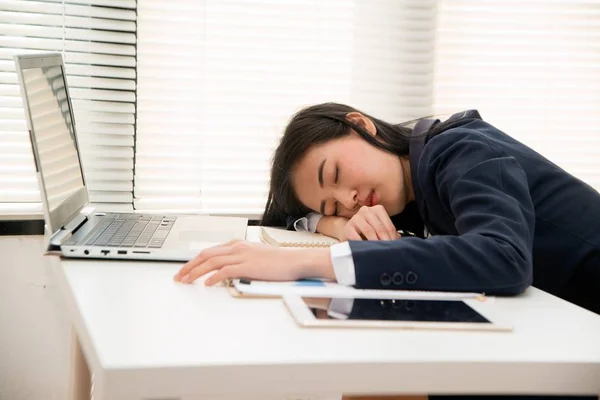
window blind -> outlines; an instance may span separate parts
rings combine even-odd
[[[446,113],[471,108],[479,108],[482,117],[510,135],[527,144],[557,164],[599,190],[600,187],[600,0],[558,1],[453,0],[440,2],[438,10],[438,35],[436,56],[435,95],[435,112]]]
[[[301,0],[281,2],[272,0],[226,1],[145,0],[138,3],[138,102],[136,132],[135,207],[139,209],[181,209],[217,214],[239,214],[257,217],[262,213],[266,200],[271,155],[288,119],[303,106],[328,101],[347,103],[391,122],[399,122],[432,113],[434,57],[436,1]]]
[[[134,126],[136,77],[135,64],[136,0],[74,0],[70,1],[52,0],[41,1],[3,0],[0,4],[0,121],[0,208],[14,210],[40,209],[40,197],[13,56],[19,54],[62,52],[76,121],[84,171],[90,193],[90,201],[102,205],[110,204],[118,206],[132,204]]]

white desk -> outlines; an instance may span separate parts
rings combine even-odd
[[[189,286],[173,283],[172,277],[182,264],[175,263],[84,261],[63,261],[55,263],[57,278],[67,301],[77,336],[86,356],[93,380],[93,394],[95,400],[246,398],[265,399],[304,398],[343,393],[368,394],[420,394],[465,393],[578,394],[600,393],[600,317],[533,288],[518,298],[498,298],[486,304],[514,325],[513,333],[438,332],[387,330],[352,330],[303,329],[297,326],[279,299],[233,299],[223,287],[206,287],[200,282]],[[249,238],[256,238],[256,228],[249,228]]]

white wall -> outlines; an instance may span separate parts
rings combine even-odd
[[[70,328],[66,306],[53,277],[48,257],[43,257],[43,236],[8,236],[0,238],[0,399],[23,400],[62,400],[67,398],[68,364],[70,357]]]

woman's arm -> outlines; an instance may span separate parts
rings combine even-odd
[[[492,294],[514,295],[522,292],[532,283],[533,275],[532,254],[535,220],[535,212],[525,172],[515,158],[508,155],[491,143],[482,133],[457,127],[433,138],[424,149],[419,165],[418,182],[412,183],[420,186],[429,209],[444,210],[454,219],[457,235],[438,235],[427,239],[407,238],[396,241],[349,241],[356,277],[356,288],[368,288],[459,291],[480,291]]]
[[[532,258],[535,212],[525,172],[517,160],[496,147],[482,134],[461,128],[435,136],[425,147],[419,165],[419,186],[427,189],[424,196],[430,209],[444,210],[454,218],[457,235],[440,235],[425,239],[408,237],[400,240],[368,240],[343,242],[327,248],[294,249],[274,248],[263,244],[243,242],[230,242],[205,250],[185,265],[175,277],[177,281],[190,282],[212,271],[219,271],[206,280],[206,284],[213,284],[223,279],[241,277],[266,280],[292,280],[311,277],[336,279],[342,283],[362,288],[462,291],[479,291],[491,294],[515,295],[523,291],[533,282]],[[355,279],[343,280],[338,270],[355,271]],[[334,234],[338,222],[332,219],[331,226],[327,221],[321,228]]]
[[[343,217],[329,216],[322,216],[318,222],[316,228],[316,232],[335,238],[341,241],[346,240],[344,233],[344,228],[349,220]]]

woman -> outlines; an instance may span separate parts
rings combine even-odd
[[[290,226],[306,215],[316,231],[347,240],[328,249],[283,249],[245,242],[233,242],[205,250],[181,269],[174,279],[188,283],[212,271],[217,271],[204,282],[212,285],[226,278],[239,277],[268,280],[288,280],[310,277],[326,278],[361,288],[461,291],[476,291],[496,295],[517,295],[532,285],[600,314],[600,194],[532,150],[482,120],[476,111],[455,114],[443,123],[437,120],[420,120],[412,130],[404,125],[393,125],[341,104],[327,103],[306,108],[297,113],[289,123],[274,156],[269,197],[261,224]],[[415,237],[400,237],[397,229],[415,232]]]

